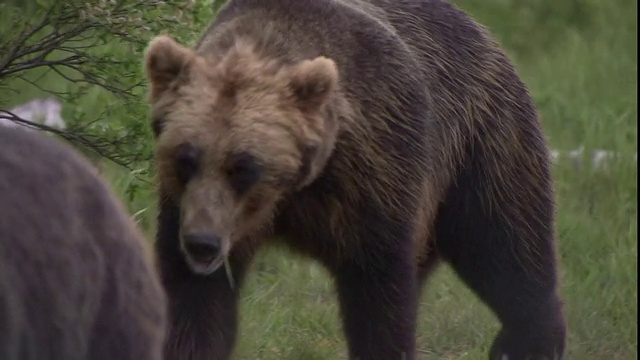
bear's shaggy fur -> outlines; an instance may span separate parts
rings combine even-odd
[[[166,296],[154,265],[151,249],[108,185],[96,175],[90,164],[67,145],[44,135],[19,128],[2,128],[0,132],[0,360],[161,360],[166,329]]]
[[[444,260],[497,316],[503,325],[490,350],[491,359],[560,359],[564,353],[566,330],[563,307],[559,297],[554,236],[554,197],[548,151],[532,100],[507,57],[485,30],[453,5],[440,0],[230,0],[192,51],[164,35],[152,40],[146,53],[146,70],[151,83],[152,124],[157,137],[157,158],[160,201],[157,244],[163,282],[169,294],[170,322],[165,359],[228,359],[236,339],[238,290],[255,250],[264,243],[278,241],[324,264],[335,279],[350,359],[415,359],[416,314],[420,288],[440,260]],[[230,270],[236,287],[231,286],[224,271]]]

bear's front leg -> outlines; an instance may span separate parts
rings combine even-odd
[[[225,360],[229,358],[234,346],[237,330],[237,310],[239,286],[242,282],[249,259],[231,255],[229,260],[231,265],[234,287],[230,283],[224,267],[222,267],[209,276],[196,275],[188,268],[179,249],[179,208],[166,199],[162,199],[158,222],[156,247],[162,282],[168,296],[169,308],[169,323],[164,352],[164,360]]]
[[[334,269],[343,323],[343,329],[347,339],[350,359],[369,360],[413,360],[415,356],[415,324],[417,312],[417,287],[416,274],[409,251],[402,249],[403,245],[389,239],[380,239],[371,243],[381,247],[370,246],[360,259],[354,259]]]
[[[230,358],[235,342],[237,330],[237,314],[238,292],[230,287],[225,271],[221,268],[209,277],[195,276],[177,281],[164,281],[169,297],[169,327],[166,340],[164,360],[225,360]]]

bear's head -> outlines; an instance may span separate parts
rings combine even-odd
[[[270,224],[280,200],[312,182],[320,173],[332,151],[337,135],[337,122],[329,105],[337,90],[338,74],[335,62],[323,56],[287,65],[261,57],[251,44],[240,41],[224,54],[217,56],[203,56],[165,36],[158,36],[150,42],[145,55],[146,72],[151,86],[149,99],[152,109],[152,122],[156,140],[156,160],[160,190],[180,206],[180,235],[181,249],[192,271],[199,274],[210,274],[223,264],[233,247],[243,240],[257,235]]]

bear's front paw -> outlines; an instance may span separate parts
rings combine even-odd
[[[564,324],[559,325],[550,327],[543,327],[533,330],[529,329],[524,331],[522,328],[516,330],[502,329],[496,338],[491,348],[489,360],[562,360],[564,355],[565,345],[565,334],[566,330]]]

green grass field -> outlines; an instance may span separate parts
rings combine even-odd
[[[511,56],[537,102],[545,131],[553,149],[568,150],[583,146],[587,149],[602,148],[633,155],[637,150],[637,2],[633,0],[576,0],[524,2],[513,0],[466,0],[455,2],[492,30]],[[571,164],[562,162],[554,168],[558,206],[557,227],[559,253],[562,264],[562,293],[565,298],[570,330],[567,359],[637,359],[637,164],[632,160],[611,163],[608,169],[576,168]],[[240,337],[236,355],[237,359],[345,359],[346,346],[342,336],[332,283],[323,268],[280,249],[267,249],[258,259],[243,291]],[[420,359],[484,359],[498,327],[496,319],[452,273],[448,267],[441,267],[423,295],[419,318],[418,342]],[[137,213],[151,239],[155,201],[150,190],[128,204],[132,213]],[[112,169],[109,174],[114,187],[123,191],[132,176]],[[24,88],[19,101],[29,97]]]

